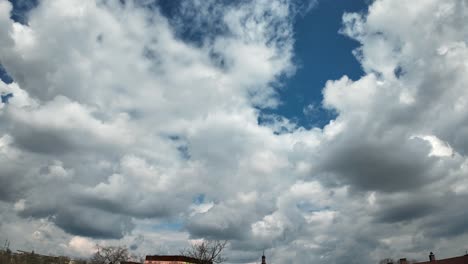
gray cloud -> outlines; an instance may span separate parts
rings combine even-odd
[[[177,253],[191,241],[206,238],[230,239],[229,263],[255,262],[264,248],[272,263],[373,263],[389,255],[423,259],[429,248],[444,249],[447,255],[457,254],[454,245],[467,244],[466,214],[463,209],[468,191],[466,148],[467,117],[466,68],[467,55],[465,22],[468,11],[464,1],[428,1],[424,2],[385,0],[373,1],[367,13],[344,15],[342,33],[361,42],[361,47],[355,52],[365,72],[362,78],[353,81],[345,77],[327,82],[323,91],[323,106],[338,114],[325,128],[305,129],[281,116],[265,116],[260,109],[276,107],[279,101],[274,90],[282,76],[289,76],[295,72],[293,19],[301,5],[294,1],[243,1],[226,4],[214,1],[183,1],[180,10],[168,18],[156,9],[130,3],[56,0],[42,2],[28,14],[28,25],[15,24],[10,18],[11,3],[0,0],[0,62],[16,82],[10,84],[0,83],[0,92],[14,93],[9,103],[0,106],[0,234],[18,238],[16,247],[83,256],[91,254],[93,244],[127,244],[137,253]],[[195,42],[184,39],[184,33],[201,36]]]
[[[126,217],[103,212],[87,208],[86,209],[73,207],[64,208],[58,212],[53,221],[62,229],[72,234],[82,236],[100,238],[121,238],[132,230],[134,226],[130,217]]]
[[[424,197],[423,195],[419,194],[417,200],[401,199],[397,200],[395,204],[390,201],[382,202],[382,208],[378,210],[375,214],[376,221],[386,223],[393,223],[405,221],[409,221],[423,217],[428,216],[436,212],[442,208],[440,201],[436,199],[429,197]],[[420,198],[422,196],[425,198]]]
[[[428,157],[429,151],[429,146],[420,140],[416,140],[396,138],[386,142],[386,138],[376,139],[370,139],[359,134],[359,132],[367,133],[361,130],[354,135],[343,135],[343,137],[334,139],[331,144],[326,146],[319,158],[320,169],[325,172],[329,172],[333,173],[339,177],[340,184],[348,184],[359,189],[370,190],[390,191],[403,190],[418,188],[432,180],[430,176],[432,164],[434,164],[435,158]]]
[[[452,239],[453,237],[460,236],[468,231],[468,225],[466,222],[466,218],[468,214],[465,210],[460,210],[463,206],[466,200],[466,195],[454,195],[452,194],[442,198],[442,202],[445,206],[432,209],[430,213],[433,217],[428,218],[424,223],[425,230],[426,235],[430,237],[437,238],[443,237],[444,238]]]

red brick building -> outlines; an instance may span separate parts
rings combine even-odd
[[[412,263],[413,264],[468,264],[468,254],[461,256],[443,259],[437,260],[433,252],[430,252],[429,257],[429,261],[420,262]],[[406,258],[400,259],[400,264],[408,264]]]

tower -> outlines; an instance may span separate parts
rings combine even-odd
[[[261,264],[266,264],[266,258],[263,250],[262,260]]]

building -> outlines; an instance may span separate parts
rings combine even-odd
[[[198,259],[184,256],[172,255],[155,255],[151,256],[146,256],[146,258],[144,264],[214,264],[211,262],[203,261]]]
[[[146,258],[144,264],[214,264],[211,262],[203,261],[198,259],[184,256],[174,255],[155,255],[151,256],[146,256]],[[262,264],[266,264],[266,258],[264,254],[262,256]]]
[[[429,257],[429,261],[419,262],[411,263],[414,264],[468,264],[468,254],[461,256],[449,258],[437,260],[435,254],[432,252],[430,252]],[[400,264],[408,264],[408,261],[405,259],[407,258],[403,258],[399,260]]]
[[[266,264],[266,258],[264,252],[262,256],[262,260],[261,264]]]
[[[43,255],[35,253],[34,251],[30,252],[21,250],[17,250],[17,252],[13,252],[7,248],[6,250],[0,249],[0,264],[4,264],[35,263],[42,264],[40,263],[55,264],[70,264],[71,261],[69,257],[63,256],[55,256]],[[83,261],[74,260],[75,264],[85,263]]]

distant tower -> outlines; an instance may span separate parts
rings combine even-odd
[[[263,250],[262,261],[261,263],[263,264],[266,264],[266,258]]]

